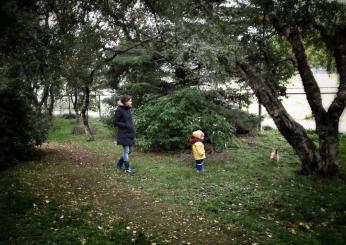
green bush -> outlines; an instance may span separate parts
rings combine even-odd
[[[267,126],[263,126],[262,129],[262,130],[267,131],[273,130],[274,129],[270,126],[266,125]]]
[[[47,137],[49,125],[49,121],[36,115],[27,100],[22,94],[18,84],[11,82],[4,76],[0,75],[0,131],[2,135],[0,139],[0,167],[4,167],[15,160],[26,160],[31,158],[34,146],[42,143]]]
[[[228,110],[223,106],[214,104],[206,99],[207,93],[201,91],[189,89],[185,89],[173,93],[169,95],[160,97],[156,96],[147,96],[144,101],[144,105],[135,110],[135,121],[137,140],[138,145],[147,150],[172,150],[184,148],[188,146],[188,139],[193,131],[199,129],[205,132],[206,140],[212,144],[214,148],[222,149],[226,147],[231,140],[232,136],[236,129],[229,118],[233,117],[235,122],[237,114],[241,114],[236,110]]]
[[[188,89],[184,89],[165,96],[149,94],[145,96],[142,101],[142,106],[134,109],[137,143],[142,149],[146,150],[163,151],[179,149],[188,147],[188,139],[193,131],[199,129],[203,130],[206,135],[206,142],[212,144],[213,148],[219,150],[224,149],[231,140],[233,133],[248,133],[256,129],[258,122],[258,117],[235,108],[225,102],[224,98],[216,91],[203,91]],[[113,127],[113,121],[114,111],[107,116],[103,117],[101,121],[108,126]],[[112,107],[116,107],[117,100],[113,97],[107,101]]]
[[[104,116],[99,120],[107,126],[111,128],[115,127],[114,126],[113,121],[114,114],[112,113],[111,112],[108,116]]]
[[[64,113],[62,116],[62,118],[67,119],[76,119],[77,116],[74,114]]]
[[[222,107],[218,109],[219,113],[223,115],[232,125],[234,125],[237,134],[245,134],[250,133],[256,129],[258,124],[259,117],[256,115],[247,113],[247,112],[239,110],[240,109],[235,109],[224,107]]]

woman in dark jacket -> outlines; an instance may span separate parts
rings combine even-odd
[[[117,138],[117,144],[123,146],[123,155],[118,159],[117,164],[117,169],[123,169],[123,165],[125,168],[125,173],[135,173],[135,171],[130,167],[129,156],[133,149],[133,145],[135,144],[135,134],[132,116],[131,114],[132,100],[131,96],[127,95],[123,95],[118,103],[118,106],[115,112],[114,121],[114,126],[118,127]]]

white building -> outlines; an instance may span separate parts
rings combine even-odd
[[[287,98],[283,98],[282,102],[289,114],[303,126],[308,129],[315,129],[315,123],[312,117],[312,113],[309,105],[306,98],[300,76],[297,74],[292,78],[287,90]],[[323,106],[327,110],[334,99],[336,94],[339,83],[337,74],[329,74],[323,70],[315,70],[314,75],[321,90]],[[276,127],[273,121],[268,114],[262,105],[262,114],[265,118],[261,126],[269,125],[267,126]],[[346,132],[346,109],[340,118],[339,129],[340,132]],[[257,101],[256,100],[249,106],[249,112],[254,114],[258,114],[259,108]]]

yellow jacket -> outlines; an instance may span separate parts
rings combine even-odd
[[[201,142],[194,142],[196,143],[192,144],[192,149],[195,160],[201,160],[206,158],[204,146],[205,145]],[[196,138],[203,139],[204,137],[204,135],[202,131],[200,130],[196,130],[198,131],[194,131],[192,135]]]

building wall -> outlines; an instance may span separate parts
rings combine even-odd
[[[282,98],[282,102],[289,114],[306,128],[313,129],[315,128],[315,124],[312,117],[312,113],[306,98],[306,94],[289,94],[292,93],[304,93],[302,82],[299,75],[295,75],[291,80],[291,82],[287,91],[287,98]],[[325,109],[327,110],[334,99],[337,88],[339,84],[338,81],[338,76],[335,74],[329,74],[323,71],[315,71],[314,74],[319,86],[320,86],[322,95],[322,102]],[[276,126],[270,117],[263,106],[262,108],[262,114],[265,118],[262,125]],[[346,109],[342,115],[340,119],[340,123],[339,128],[341,132],[346,132]],[[258,114],[258,104],[256,99],[254,99],[248,110],[251,113]],[[322,94],[327,93],[329,94]]]

